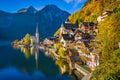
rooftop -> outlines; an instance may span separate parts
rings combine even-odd
[[[97,24],[94,23],[92,22],[82,22],[81,24],[87,27],[89,26],[93,26]]]
[[[63,27],[66,29],[71,29],[78,28],[77,24],[65,23],[63,23]]]
[[[69,51],[73,53],[78,51],[74,49],[70,49]]]
[[[62,34],[63,39],[66,40],[74,40],[74,36],[70,34]]]
[[[69,56],[71,62],[73,62],[82,61],[80,57],[78,56]]]

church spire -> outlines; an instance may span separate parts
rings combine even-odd
[[[39,35],[38,28],[38,24],[37,22],[36,31],[36,43],[39,44]]]
[[[38,22],[36,28],[36,33],[38,33]]]

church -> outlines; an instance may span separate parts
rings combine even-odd
[[[39,44],[39,34],[38,29],[38,25],[37,23],[36,30],[35,36],[30,36],[31,44]]]

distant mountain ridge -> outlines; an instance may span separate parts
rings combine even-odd
[[[18,13],[26,12],[35,13],[37,11],[33,6],[29,6],[31,7],[21,9],[16,12]]]
[[[67,12],[60,9],[55,5],[46,5],[45,7],[40,10],[36,10],[33,6],[27,7],[29,8],[24,8],[19,10],[15,13],[10,13],[2,11],[0,11],[0,37],[1,37],[0,39],[19,39],[23,37],[26,33],[31,33],[29,34],[34,35],[37,22],[39,25],[39,29],[40,37],[48,37],[53,36],[54,32],[57,30],[70,14]]]

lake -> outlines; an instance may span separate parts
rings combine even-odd
[[[1,41],[0,44],[0,80],[72,80],[74,79],[73,76],[69,76],[67,72],[62,73],[59,65],[57,65],[55,64],[60,62],[58,60],[57,63],[54,59],[49,56],[48,56],[43,52],[36,48],[29,48],[31,49],[25,48],[13,48],[11,45],[11,41]]]

